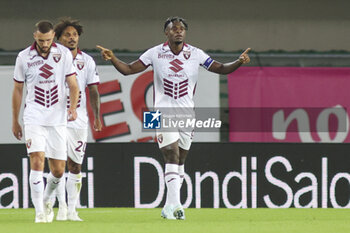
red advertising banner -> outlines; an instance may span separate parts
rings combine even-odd
[[[350,142],[349,129],[349,114],[347,110],[350,109],[350,68],[306,67],[243,67],[228,76],[230,137],[230,141],[235,142]]]

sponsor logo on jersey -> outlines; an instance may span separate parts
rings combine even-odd
[[[59,62],[61,58],[61,54],[53,54],[53,58],[56,63],[58,63]]]
[[[174,77],[178,78],[182,78],[186,76],[183,74],[178,74],[174,73],[176,74],[168,74],[167,76],[170,78],[174,78]]]
[[[180,61],[181,60],[176,59],[174,60],[170,62],[169,62],[172,66],[169,67],[170,69],[176,73],[184,69],[180,66],[184,64]]]
[[[175,56],[172,54],[164,54],[158,53],[158,59],[174,59]]]
[[[46,84],[51,83],[55,83],[55,80],[45,80],[43,81],[39,81],[39,84]]]
[[[49,70],[51,70],[54,68],[50,66],[51,65],[45,64],[43,66],[38,69],[41,71],[42,71],[42,73],[38,74],[42,77],[46,79],[47,79],[54,74]]]
[[[143,128],[146,129],[160,129],[161,127],[161,111],[160,113],[158,109],[157,111],[147,111],[143,112]]]
[[[45,62],[42,60],[37,60],[39,61],[29,62],[27,64],[28,68],[35,66],[41,65]]]
[[[188,60],[190,58],[191,54],[191,52],[189,51],[183,51],[183,55],[186,60]]]

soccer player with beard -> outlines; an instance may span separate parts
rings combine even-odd
[[[117,58],[112,51],[101,46],[97,46],[101,51],[102,56],[105,60],[109,60],[119,72],[125,75],[134,74],[146,70],[148,66],[152,65],[154,73],[154,108],[194,108],[193,96],[198,78],[198,69],[200,65],[209,71],[221,74],[228,74],[233,72],[243,64],[249,63],[250,59],[248,55],[250,48],[246,49],[235,61],[225,64],[215,61],[200,49],[185,43],[185,37],[188,26],[185,20],[179,17],[172,17],[167,19],[164,25],[164,30],[167,41],[164,43],[151,48],[141,55],[139,59],[129,64],[127,64]],[[183,181],[184,173],[184,165],[192,140],[191,132],[185,132],[180,129],[176,132],[163,132],[157,131],[158,144],[164,158],[165,164],[165,180],[167,188],[167,194],[166,203],[162,211],[161,216],[167,219],[185,219],[184,211],[180,201],[180,188]]]
[[[35,42],[30,46],[19,53],[16,60],[14,75],[14,86],[12,98],[12,130],[15,137],[20,141],[23,135],[22,128],[18,119],[22,100],[24,83],[26,84],[27,94],[25,98],[25,106],[23,116],[24,128],[27,151],[30,158],[30,165],[31,169],[29,179],[31,194],[31,198],[34,205],[36,214],[35,223],[48,222],[52,222],[54,214],[49,199],[51,195],[62,181],[67,157],[66,152],[66,129],[67,121],[74,121],[77,117],[76,107],[78,99],[79,91],[74,68],[72,54],[66,47],[54,43],[53,40],[55,35],[52,23],[48,21],[41,21],[36,24],[34,35]],[[44,168],[45,156],[49,161],[50,174],[47,177],[47,183],[44,191],[43,172]],[[66,105],[67,101],[66,84],[68,84],[71,104],[67,111]]]
[[[74,20],[70,18],[63,18],[54,28],[57,40],[71,51],[73,57],[77,75],[77,79],[80,91],[79,99],[77,107],[78,118],[73,122],[69,122],[67,126],[67,151],[68,155],[67,166],[69,172],[66,187],[68,195],[68,211],[65,201],[65,187],[62,183],[59,188],[57,194],[59,202],[59,210],[56,219],[62,221],[66,220],[77,221],[82,221],[76,210],[76,205],[79,198],[82,185],[82,178],[81,169],[86,147],[88,132],[88,128],[87,101],[85,89],[88,87],[90,96],[90,104],[94,113],[94,130],[101,131],[102,127],[100,119],[100,97],[97,86],[100,82],[95,63],[92,57],[81,51],[78,47],[80,35],[82,34],[83,29],[78,20]]]

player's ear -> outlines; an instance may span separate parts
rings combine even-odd
[[[165,36],[168,37],[169,32],[169,28],[166,28],[164,32]]]

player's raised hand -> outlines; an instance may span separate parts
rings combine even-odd
[[[252,48],[247,48],[239,57],[239,61],[243,63],[244,64],[249,63],[250,61],[250,59],[248,53],[251,49]]]
[[[114,55],[112,51],[109,49],[103,47],[99,45],[96,45],[97,48],[101,50],[101,55],[102,57],[105,61],[110,60],[112,59]]]

